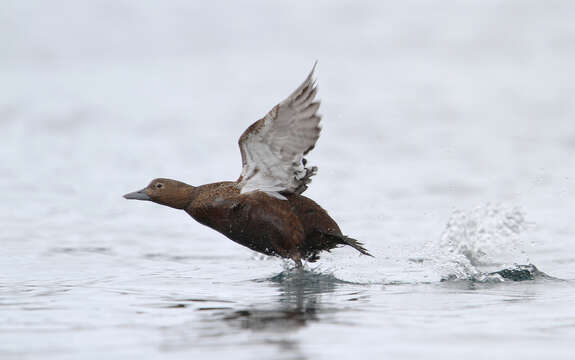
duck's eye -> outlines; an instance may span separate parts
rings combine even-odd
[[[162,183],[158,183],[154,186],[159,189],[163,188],[163,184]]]

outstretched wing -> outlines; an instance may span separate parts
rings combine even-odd
[[[317,91],[313,77],[316,63],[303,83],[287,98],[274,107],[265,117],[257,121],[245,130],[238,141],[242,157],[242,172],[238,182],[242,193],[258,190],[281,199],[287,199],[281,194],[302,193],[306,189],[310,179],[317,171],[316,167],[306,168],[306,160],[302,157],[313,149],[320,134],[319,122],[321,117],[316,113],[321,103],[314,101]]]

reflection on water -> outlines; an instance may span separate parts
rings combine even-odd
[[[204,299],[206,303],[222,302],[221,306],[208,306],[195,309],[204,312],[201,323],[188,323],[169,329],[162,348],[167,352],[195,346],[210,346],[215,343],[225,347],[227,345],[234,347],[240,345],[261,346],[267,350],[274,349],[275,357],[289,356],[290,359],[306,359],[301,350],[298,337],[293,335],[310,324],[322,321],[329,322],[333,315],[344,309],[341,305],[341,296],[346,297],[349,301],[357,300],[361,291],[357,291],[357,285],[337,279],[334,275],[305,270],[290,269],[265,279],[250,280],[254,288],[264,286],[277,290],[276,295],[266,298],[261,302],[246,305],[242,305],[229,301]],[[185,300],[181,299],[173,306],[186,307]],[[201,340],[198,344],[196,332],[200,332]],[[338,296],[339,300],[331,299],[331,295]],[[347,292],[348,286],[354,287],[352,291]],[[193,299],[194,302],[199,302],[203,299]]]
[[[339,280],[330,274],[323,274],[305,270],[288,270],[268,279],[255,281],[262,282],[269,282],[280,291],[274,304],[267,304],[234,311],[223,315],[222,319],[232,325],[243,329],[258,330],[264,330],[276,329],[280,330],[295,329],[305,326],[310,321],[317,321],[320,314],[327,310],[322,307],[321,295],[335,292],[338,285],[345,284],[344,281]]]
[[[346,283],[329,274],[323,274],[310,271],[293,269],[284,271],[270,278],[256,281],[269,283],[278,290],[278,295],[272,303],[255,305],[246,308],[217,314],[230,328],[262,333],[283,333],[296,331],[306,326],[312,322],[317,322],[328,314],[336,312],[337,308],[328,306],[322,300],[322,296],[336,291],[338,287]],[[289,353],[291,358],[306,359],[301,350],[298,339],[284,337],[280,339],[271,340],[269,339],[263,340],[270,344],[276,345],[279,353]]]

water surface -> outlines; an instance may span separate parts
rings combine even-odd
[[[575,335],[575,199],[574,5],[570,2],[483,1],[430,3],[423,1],[388,3],[338,1],[273,5],[255,0],[248,5],[186,2],[120,1],[83,4],[74,1],[38,2],[5,2],[0,5],[0,80],[0,359],[192,359],[332,359],[336,358],[449,359],[572,359]],[[182,212],[147,203],[125,201],[122,194],[142,188],[154,177],[173,177],[194,185],[237,178],[241,168],[237,140],[241,132],[299,84],[318,58],[323,135],[308,160],[320,169],[306,195],[323,205],[347,234],[364,242],[375,258],[360,256],[351,249],[337,249],[300,273],[281,260],[261,257],[198,224]]]

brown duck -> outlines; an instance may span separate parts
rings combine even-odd
[[[302,194],[317,171],[316,167],[306,167],[305,154],[312,150],[320,134],[320,117],[317,112],[320,105],[319,101],[314,101],[317,91],[313,77],[314,67],[307,78],[289,97],[277,105],[263,118],[250,125],[240,137],[239,143],[242,159],[242,171],[238,180],[213,183],[195,187],[176,180],[159,178],[154,180],[144,189],[123,196],[127,199],[145,200],[185,211],[197,221],[219,232],[235,242],[261,253],[295,260],[297,268],[302,266],[302,260],[313,262],[319,259],[319,253],[343,245],[349,245],[363,254],[371,256],[361,243],[342,234],[337,224],[322,207]]]

